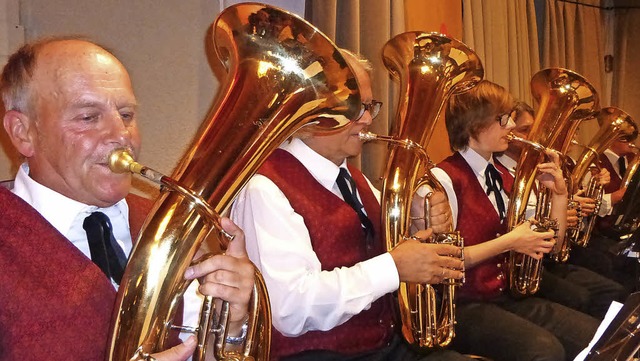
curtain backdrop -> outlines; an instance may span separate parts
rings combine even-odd
[[[640,89],[640,67],[637,65],[640,58],[640,47],[636,44],[640,44],[640,9],[621,9],[615,11],[616,23],[614,56],[612,101],[611,104],[619,107],[624,110],[640,125]]]
[[[463,41],[478,53],[481,59],[485,70],[485,79],[492,81],[503,86],[510,91],[513,96],[528,103],[532,103],[529,83],[533,74],[540,69],[536,16],[534,2],[530,0],[495,0],[489,1],[463,0],[463,25],[464,30]]]
[[[604,28],[604,21],[605,11],[595,6],[600,6],[600,0],[580,0],[585,4],[594,6],[589,6],[553,0],[546,0],[544,19],[542,55],[542,67],[563,67],[574,71],[585,77],[594,88],[601,99],[608,99],[609,91],[606,86],[606,76],[604,66],[605,47]],[[598,130],[597,121],[583,121],[578,131],[578,141],[587,143]]]

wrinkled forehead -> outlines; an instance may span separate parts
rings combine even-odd
[[[128,98],[127,102],[135,101],[129,76],[123,65],[112,55],[103,49],[90,43],[74,41],[49,44],[39,53],[33,79],[33,93],[38,100],[55,98],[68,101],[81,96],[83,94],[100,92],[100,94]]]
[[[122,78],[128,82],[129,78],[127,73],[122,64],[111,54],[98,46],[84,41],[74,40],[65,40],[45,45],[38,55],[35,72],[36,77],[41,77],[46,80],[55,81],[63,81],[87,75],[99,77],[118,77]]]

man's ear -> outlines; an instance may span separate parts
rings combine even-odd
[[[4,127],[10,139],[14,146],[23,156],[28,157],[33,156],[34,148],[33,142],[30,136],[30,127],[33,126],[33,120],[23,113],[15,110],[11,110],[6,113],[3,120]]]

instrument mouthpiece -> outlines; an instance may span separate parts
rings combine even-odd
[[[377,138],[376,134],[369,132],[363,131],[359,133],[360,140],[364,142],[375,140]]]
[[[136,169],[141,168],[141,165],[135,161],[129,152],[125,149],[116,149],[110,154],[109,159],[109,168],[115,173],[125,173],[129,172],[136,173],[141,173]]]

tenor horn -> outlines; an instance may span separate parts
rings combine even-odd
[[[518,162],[507,214],[508,229],[511,230],[526,220],[527,203],[533,187],[537,173],[537,165],[544,160],[545,155],[542,149],[554,149],[562,154],[566,154],[572,138],[580,122],[593,116],[598,107],[598,97],[595,90],[584,77],[567,69],[557,68],[548,68],[535,73],[531,81],[532,94],[539,105],[529,136],[529,141],[538,144],[543,148],[525,147]],[[512,294],[517,296],[533,294],[538,292],[542,268],[541,261],[521,253],[510,251],[509,281]],[[557,221],[550,218],[550,191],[539,186],[535,218],[536,230],[540,231],[557,230]],[[563,258],[568,252],[568,245],[563,233],[550,256],[556,260]],[[570,180],[570,174],[564,163],[563,172],[565,179]]]
[[[130,171],[142,174],[165,185],[144,225],[127,266],[119,289],[113,316],[108,347],[108,360],[140,360],[167,347],[168,335],[171,329],[187,330],[173,322],[181,297],[187,286],[182,276],[204,240],[215,255],[223,252],[228,240],[221,232],[217,216],[228,211],[236,195],[272,151],[302,126],[316,127],[318,131],[340,129],[358,116],[361,108],[360,94],[355,76],[335,45],[317,29],[296,15],[263,4],[239,4],[225,9],[218,17],[212,27],[215,52],[227,74],[212,110],[199,129],[193,142],[171,177],[163,176],[126,158],[126,152],[120,152],[112,157],[113,171]],[[228,305],[209,298],[205,301],[197,330],[198,347],[192,359],[203,361],[212,343],[217,360],[268,360],[271,330],[269,303],[262,278],[256,272],[256,283],[251,306],[253,313],[249,319],[246,341],[240,352],[226,351],[225,340],[227,335]]]
[[[427,185],[432,189],[444,192],[444,188],[431,174],[429,170],[433,165],[427,156],[426,148],[443,106],[451,95],[468,91],[483,78],[483,68],[477,55],[463,43],[436,33],[407,32],[390,39],[382,49],[384,65],[399,82],[401,89],[394,126],[391,136],[376,135],[369,133],[360,135],[365,140],[382,140],[390,143],[390,153],[386,168],[381,202],[384,232],[387,249],[390,250],[409,237],[411,220],[410,208],[414,193],[421,187]],[[440,285],[421,284],[401,282],[398,292],[398,299],[402,324],[402,334],[409,344],[421,349],[448,346],[455,334],[455,288],[460,284],[452,280],[446,280]],[[462,238],[451,228],[451,232],[435,235],[429,242],[449,243],[462,247]],[[429,227],[428,195],[424,207],[424,224]],[[426,173],[420,174],[422,169],[426,169]]]
[[[583,150],[577,158],[575,167],[571,175],[574,184],[580,184],[593,165],[595,166],[598,172],[601,168],[598,158],[615,140],[622,137],[626,139],[631,139],[636,137],[638,132],[637,126],[631,117],[625,112],[620,109],[613,107],[606,107],[601,109],[597,116],[600,127],[598,131],[587,145],[581,145],[576,142],[577,145],[582,146]],[[596,200],[596,208],[593,214],[583,218],[582,222],[583,224],[582,230],[573,242],[576,244],[583,247],[587,246],[597,218],[604,192],[604,186],[600,184],[596,177],[591,177],[585,191],[584,196]]]

